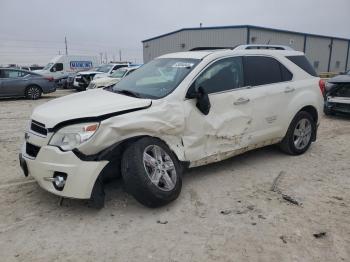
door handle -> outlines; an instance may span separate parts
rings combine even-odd
[[[290,87],[286,87],[284,91],[286,93],[290,93],[295,91],[295,88]]]
[[[243,97],[239,98],[234,102],[234,105],[239,105],[247,103],[251,100],[247,98],[241,98]]]

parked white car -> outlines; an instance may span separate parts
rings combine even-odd
[[[74,79],[73,85],[76,90],[81,91],[85,91],[88,86],[93,79],[108,77],[120,68],[124,67],[128,67],[131,63],[123,62],[121,63],[115,63],[103,64],[91,70],[78,73],[76,75]]]
[[[161,206],[177,198],[181,190],[183,168],[204,165],[222,160],[253,149],[278,143],[283,151],[292,155],[303,154],[315,140],[323,106],[323,98],[319,85],[319,79],[303,54],[285,47],[264,46],[264,50],[254,46],[242,46],[231,50],[191,51],[164,55],[146,64],[111,88],[93,90],[56,99],[37,107],[32,113],[30,125],[25,134],[26,139],[20,155],[20,162],[25,174],[33,176],[42,188],[62,197],[89,199],[91,205],[102,208],[104,201],[104,178],[121,174],[128,192],[144,205],[151,207]]]
[[[92,89],[101,88],[113,85],[117,83],[123,78],[127,76],[133,72],[141,66],[132,66],[130,67],[123,67],[118,69],[108,77],[94,79],[92,80],[87,88],[88,89]]]

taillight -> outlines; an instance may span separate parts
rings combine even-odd
[[[326,94],[325,93],[326,84],[325,80],[321,79],[319,81],[319,87],[321,91],[322,95]]]
[[[54,78],[52,77],[46,77],[44,78],[50,82],[54,81]]]

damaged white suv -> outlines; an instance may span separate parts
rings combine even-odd
[[[59,196],[80,199],[90,199],[91,206],[102,207],[104,202],[104,178],[121,175],[127,191],[141,203],[150,207],[162,206],[177,198],[181,190],[183,169],[203,165],[226,159],[249,150],[273,144],[279,144],[283,151],[293,155],[303,154],[315,139],[323,104],[323,98],[319,85],[319,80],[303,53],[281,46],[255,46],[249,45],[226,50],[191,51],[164,55],[144,65],[112,87],[75,94],[53,100],[38,107],[33,112],[20,157],[21,166],[25,174],[33,176],[41,187]]]

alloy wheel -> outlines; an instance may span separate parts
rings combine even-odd
[[[29,87],[28,92],[27,90],[27,95],[30,99],[34,100],[39,98],[40,96],[40,90],[36,87]]]
[[[293,140],[295,147],[299,150],[301,150],[305,148],[309,143],[311,139],[312,131],[312,127],[311,123],[308,119],[304,118],[300,120],[295,127],[293,135]]]
[[[176,184],[177,175],[174,163],[169,155],[160,147],[156,145],[150,145],[145,148],[143,155],[143,162],[145,170],[149,178],[154,185],[161,190],[166,191],[170,191],[174,189]]]

